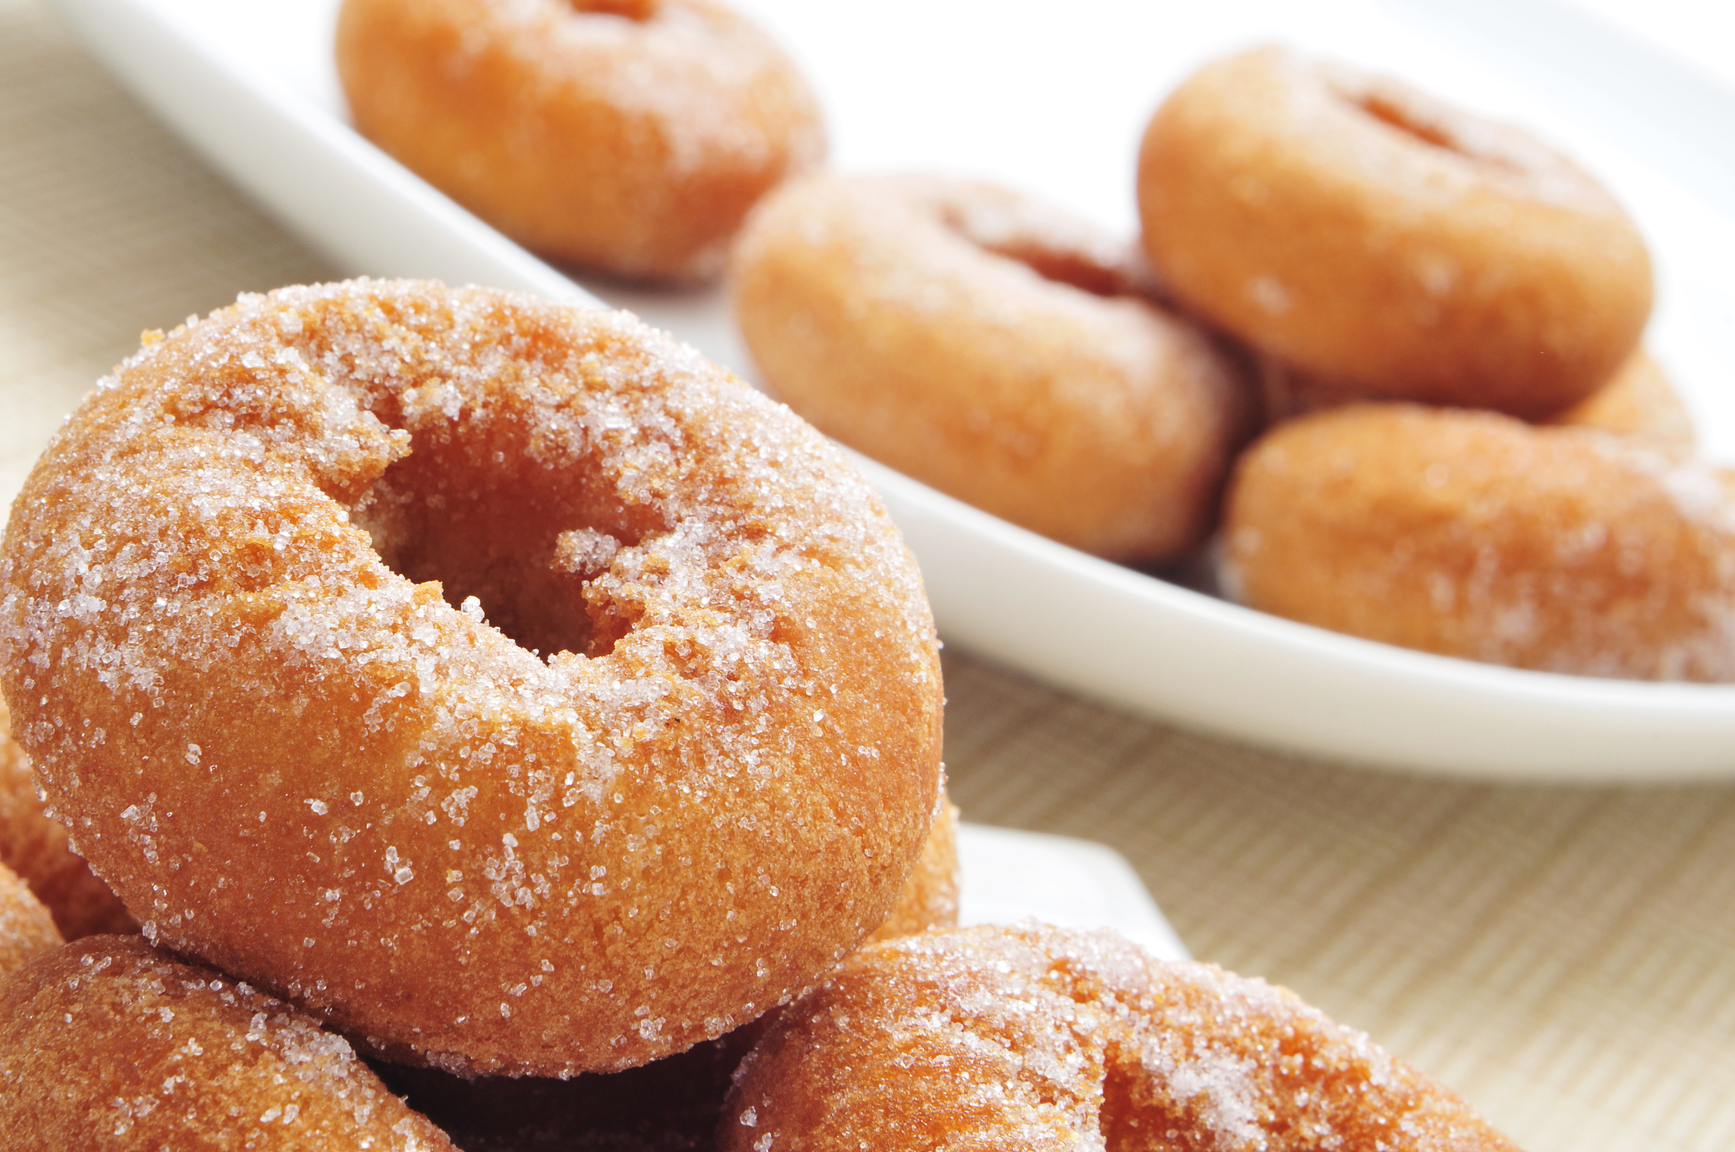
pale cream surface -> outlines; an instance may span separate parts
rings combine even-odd
[[[1380,774],[1282,757],[1175,731],[1070,699],[947,651],[947,761],[952,793],[969,820],[1093,837],[1127,854],[1197,957],[1282,984],[1456,1089],[1529,1152],[1721,1151],[1735,1140],[1735,919],[1735,785],[1648,788],[1487,785]],[[71,41],[40,0],[0,0],[0,391],[8,402],[0,440],[0,484],[14,492],[41,446],[79,395],[137,345],[138,332],[227,304],[237,292],[329,278],[339,271],[257,214],[133,104]]]

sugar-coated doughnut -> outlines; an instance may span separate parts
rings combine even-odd
[[[1610,432],[1636,444],[1683,460],[1693,455],[1697,438],[1690,410],[1659,364],[1641,346],[1623,363],[1613,376],[1585,399],[1538,422],[1546,424],[1574,426]],[[1266,421],[1273,423],[1312,411],[1381,399],[1373,389],[1349,389],[1306,375],[1266,356],[1257,359]]]
[[[1545,417],[1584,398],[1608,378],[1636,346],[1651,307],[1652,279],[1645,243],[1620,206],[1577,166],[1522,132],[1454,109],[1397,82],[1266,47],[1214,63],[1192,76],[1161,105],[1147,128],[1139,157],[1138,195],[1146,248],[1178,298],[1262,351],[1322,380],[1387,397]]]
[[[566,1079],[499,1077],[463,1078],[436,1069],[380,1064],[377,1069],[390,1088],[432,1119],[462,1148],[515,1151],[546,1148],[569,1152],[693,1152],[709,1149],[733,1071],[776,1015],[776,1010],[721,1037],[659,1061],[618,1072],[583,1075]],[[910,874],[896,908],[868,941],[957,925],[956,808],[948,802],[942,789],[933,824],[916,868]]]
[[[1722,681],[1735,679],[1735,517],[1718,475],[1587,429],[1535,427],[1495,414],[1391,404],[1354,406],[1317,413],[1279,426],[1250,448],[1238,464],[1225,509],[1225,586],[1236,599],[1268,612],[1373,640],[1521,668],[1614,677]]]
[[[1545,423],[1600,429],[1683,460],[1694,454],[1697,438],[1690,410],[1660,365],[1642,347],[1634,352],[1609,381],[1581,402],[1550,417]]]
[[[930,831],[896,905],[883,923],[864,940],[864,944],[938,928],[948,928],[957,926],[959,911],[959,863],[957,853],[957,832],[958,810],[948,799],[942,787]]]
[[[559,1075],[632,1066],[721,1034],[799,993],[886,918],[930,828],[939,772],[941,668],[919,573],[877,498],[834,448],[789,412],[633,318],[480,289],[361,281],[256,295],[152,343],[96,388],[52,441],[15,503],[0,559],[0,663],[19,741],[93,864],[142,918],[148,937],[271,990],[381,1052],[466,1072]]]
[[[14,970],[36,955],[59,946],[63,941],[49,910],[32,892],[24,880],[4,864],[0,864],[0,975]]]
[[[0,864],[17,872],[39,899],[48,907],[61,934],[68,940],[99,933],[126,933],[138,930],[138,924],[109,887],[91,872],[86,861],[74,850],[68,829],[45,810],[28,757],[11,737],[9,708],[0,698]]]
[[[743,1063],[718,1131],[720,1152],[807,1152],[845,1148],[895,1152],[935,1149],[1179,1148],[1287,1151],[1400,1148],[1410,1152],[1514,1152],[1513,1146],[1454,1096],[1371,1043],[1365,1035],[1335,1024],[1287,991],[1200,964],[1160,962],[1112,933],[1080,933],[1027,924],[1016,928],[982,927],[888,941],[853,954],[810,996],[787,1009]]]
[[[194,1152],[265,1149],[304,1152],[374,1149],[378,1152],[454,1152],[444,1133],[393,1095],[343,1041],[289,1006],[218,973],[171,959],[137,937],[94,936],[49,953],[0,981],[0,1147],[53,1148],[112,1152],[165,1149]]]
[[[526,246],[555,258],[632,278],[677,281],[713,276],[721,270],[729,239],[754,201],[785,176],[819,162],[825,149],[818,103],[791,62],[762,32],[724,6],[704,0],[344,0],[338,19],[337,65],[357,128],[403,163]]]
[[[378,1071],[387,1084],[467,1149],[559,1149],[563,1152],[693,1152],[709,1149],[733,1071],[776,1015],[775,1011],[726,1035],[655,1062],[618,1072],[583,1075],[566,1079],[507,1077],[460,1078],[436,1069],[380,1064]],[[910,873],[896,909],[866,942],[957,925],[956,808],[946,800],[943,788],[933,824],[916,868]]]
[[[1194,544],[1207,530],[1247,400],[1241,370],[1199,328],[1153,304],[1131,248],[1060,212],[998,187],[962,180],[817,175],[787,184],[762,202],[743,231],[730,268],[733,305],[745,341],[771,389],[828,434],[940,490],[1066,544],[1122,561],[1160,561]]]

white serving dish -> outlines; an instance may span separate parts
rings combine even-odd
[[[1735,356],[1728,347],[1735,320],[1735,172],[1735,94],[1545,0],[1503,0],[1496,24],[1488,4],[1417,0],[1181,5],[1095,0],[1066,7],[938,0],[888,0],[869,11],[788,0],[739,0],[779,36],[814,78],[831,117],[838,167],[974,172],[1034,191],[1127,232],[1134,226],[1130,187],[1138,130],[1161,95],[1201,60],[1254,40],[1274,38],[1409,76],[1426,87],[1538,129],[1594,169],[1630,204],[1656,251],[1661,299],[1648,342],[1693,404],[1710,455],[1735,460]],[[1068,689],[1160,719],[1286,750],[1380,766],[1479,776],[1647,780],[1735,775],[1735,687],[1602,681],[1508,670],[1390,648],[1271,618],[1081,554],[1018,529],[863,459],[921,562],[942,635],[952,643]],[[328,48],[335,0],[55,0],[86,42],[153,108],[248,192],[353,272],[492,284],[578,300],[588,297],[571,279],[521,250],[366,143],[348,127]],[[750,375],[717,292],[662,296],[597,289]],[[1630,89],[1624,119],[1604,107]]]

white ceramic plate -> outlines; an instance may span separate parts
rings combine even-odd
[[[1303,5],[1247,0],[1210,5],[1088,0],[1065,6],[954,0],[886,0],[869,8],[784,0],[738,0],[780,36],[814,79],[831,118],[837,167],[971,172],[1031,190],[1130,234],[1134,154],[1141,125],[1161,95],[1200,61],[1256,39],[1275,39],[1400,73],[1462,102],[1529,125],[1572,151],[1629,203],[1658,256],[1660,301],[1648,341],[1694,405],[1710,455],[1735,460],[1735,362],[1727,335],[1735,330],[1735,133],[1735,95],[1546,0],[1331,0]],[[1735,775],[1735,688],[1599,681],[1493,668],[1370,644],[1254,613],[1054,545],[863,460],[919,558],[946,639],[1065,688],[1158,718],[1279,748],[1377,765],[1472,775],[1634,780]],[[585,299],[574,282],[504,239],[360,139],[348,126],[328,51],[335,0],[56,0],[91,47],[158,112],[246,190],[356,273],[427,276]],[[717,293],[660,297],[598,290],[750,375]]]

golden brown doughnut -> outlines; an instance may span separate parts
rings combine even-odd
[[[874,494],[829,444],[786,410],[631,317],[479,289],[362,281],[256,295],[150,345],[99,385],[51,443],[14,506],[0,561],[0,655],[17,738],[88,856],[161,942],[274,991],[382,1051],[463,1071],[558,1075],[635,1065],[722,1033],[799,993],[888,916],[932,822],[940,747],[940,668],[917,568]]]
[[[1612,433],[1646,448],[1683,460],[1694,454],[1696,436],[1689,408],[1656,361],[1641,347],[1630,356],[1609,380],[1580,402],[1539,422],[1596,429]],[[1266,421],[1272,423],[1321,409],[1381,399],[1369,390],[1351,391],[1300,373],[1268,357],[1258,358]]]
[[[1112,933],[1069,932],[1028,923],[1017,928],[981,927],[889,941],[854,953],[811,995],[786,1010],[741,1066],[719,1130],[719,1152],[812,1152],[844,1148],[896,1152],[932,1149],[1230,1149],[1248,1152],[1398,1148],[1411,1152],[1515,1152],[1513,1146],[1453,1095],[1373,1045],[1366,1036],[1333,1023],[1287,991],[1200,964],[1160,962]]]
[[[959,865],[957,853],[958,808],[949,801],[942,783],[931,828],[898,901],[887,919],[864,940],[864,944],[939,928],[951,928],[957,926],[959,911]]]
[[[1586,429],[1533,427],[1496,414],[1392,405],[1362,405],[1322,412],[1281,425],[1246,451],[1225,500],[1226,589],[1254,608],[1353,635],[1448,655],[1532,669],[1614,677],[1724,681],[1735,678],[1735,520],[1718,476]]]
[[[400,1102],[355,1056],[349,1044],[293,1009],[221,974],[170,959],[137,937],[94,936],[49,953],[0,981],[0,1146],[123,1152],[172,1148],[179,1152],[216,1152],[260,1148],[297,1152],[330,1152],[368,1148],[389,1152],[453,1152],[442,1131]]]
[[[1142,296],[1148,284],[1129,250],[1086,224],[1015,193],[964,180],[811,176],[780,188],[750,216],[730,269],[733,306],[747,345],[771,388],[823,431],[925,483],[1055,540],[1120,561],[1161,561],[1191,546],[1207,531],[1229,454],[1242,429],[1246,397],[1241,370],[1203,332]]]
[[[1600,429],[1620,436],[1657,451],[1682,459],[1692,456],[1697,440],[1691,413],[1661,367],[1642,347],[1634,352],[1609,381],[1581,402],[1549,418],[1546,423]]]
[[[10,735],[10,711],[0,698],[0,863],[18,873],[36,896],[48,907],[61,934],[68,940],[99,933],[125,933],[137,931],[139,925],[108,886],[90,872],[87,862],[74,850],[68,830],[48,813],[39,795],[28,757]]]
[[[690,280],[720,273],[729,239],[754,201],[787,175],[814,165],[824,156],[824,134],[816,101],[789,59],[760,30],[713,0],[533,0],[504,4],[481,0],[344,0],[338,20],[337,65],[358,130],[404,164],[521,243],[554,258],[641,280]]]
[[[1607,192],[1572,163],[1520,131],[1458,111],[1400,83],[1267,47],[1208,65],[1188,80],[1161,105],[1146,130],[1139,161],[1138,194],[1147,251],[1178,298],[1267,354],[1346,390],[1445,405],[1492,408],[1530,418],[1542,418],[1584,398],[1608,378],[1636,346],[1651,306],[1650,258],[1635,226]]]
[[[0,975],[20,967],[34,956],[59,946],[63,941],[48,908],[34,895],[24,880],[4,864],[0,864]]]
[[[776,1010],[718,1039],[654,1062],[619,1072],[583,1075],[567,1079],[488,1077],[469,1079],[432,1069],[381,1064],[377,1069],[389,1087],[441,1126],[463,1149],[520,1152],[544,1148],[570,1152],[686,1152],[709,1149],[733,1071],[776,1016]],[[863,943],[939,928],[955,927],[957,919],[956,807],[948,803],[942,786],[933,826],[893,914]]]

